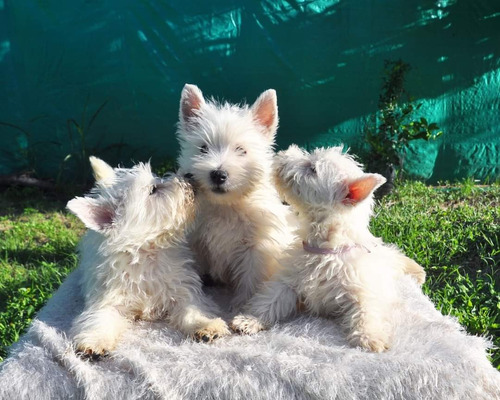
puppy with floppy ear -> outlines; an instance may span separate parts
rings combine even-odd
[[[395,288],[395,281],[408,272],[421,284],[425,276],[423,269],[403,255],[395,246],[384,244],[381,239],[374,237],[369,230],[369,222],[373,206],[373,192],[386,181],[381,175],[364,173],[360,165],[350,155],[342,153],[342,147],[319,149],[309,153],[293,145],[288,150],[279,152],[275,158],[274,167],[276,184],[284,198],[298,213],[301,219],[302,241],[282,261],[284,268],[253,297],[245,308],[245,313],[234,318],[232,324],[234,330],[245,333],[254,333],[286,318],[296,311],[296,305],[300,301],[308,312],[317,315],[339,317],[348,334],[348,341],[353,345],[377,352],[388,349],[391,339],[391,310],[398,300]]]
[[[228,103],[219,103],[212,100],[205,100],[199,88],[193,85],[185,85],[181,95],[178,129],[177,134],[181,149],[178,161],[181,173],[190,174],[197,183],[200,207],[195,228],[190,238],[191,245],[204,269],[213,279],[227,284],[235,290],[232,307],[237,308],[248,300],[255,292],[260,284],[274,274],[278,267],[278,259],[294,238],[289,222],[293,217],[288,208],[282,204],[271,179],[274,139],[278,124],[278,113],[276,92],[271,89],[263,92],[251,106],[245,105],[239,106]]]
[[[89,230],[79,244],[80,266],[83,270],[82,288],[85,304],[83,312],[74,321],[71,332],[77,351],[86,357],[97,358],[114,349],[124,331],[135,319],[152,320],[165,319],[174,328],[193,338],[207,342],[230,333],[226,323],[214,316],[215,308],[202,294],[201,281],[195,270],[192,254],[186,243],[185,232],[187,225],[192,222],[195,212],[194,194],[191,185],[174,174],[163,179],[156,177],[151,171],[149,164],[139,164],[131,168],[113,168],[100,159],[91,156],[91,164],[98,183],[88,196],[75,198],[68,202],[67,208],[81,219]]]

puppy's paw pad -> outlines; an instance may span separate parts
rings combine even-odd
[[[109,356],[110,352],[114,350],[116,344],[116,340],[101,336],[84,333],[80,333],[73,338],[74,342],[75,352],[78,357],[84,360],[95,361],[101,360]]]
[[[200,342],[209,343],[221,337],[229,335],[231,333],[226,323],[222,319],[218,318],[213,320],[195,332],[193,336],[196,341]]]
[[[110,355],[109,351],[102,349],[98,351],[95,351],[90,348],[86,348],[82,349],[78,348],[75,353],[80,359],[93,362],[100,361],[106,358]]]
[[[236,315],[233,319],[230,325],[231,329],[235,332],[241,334],[254,334],[265,329],[265,327],[257,318],[250,316],[240,315]]]

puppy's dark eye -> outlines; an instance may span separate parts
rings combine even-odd
[[[312,164],[314,163],[308,162],[306,165],[307,170],[308,170],[311,175],[316,175],[316,165]]]
[[[152,195],[156,193],[157,191],[157,187],[158,186],[154,185],[150,188],[150,193],[148,194]]]
[[[247,153],[245,149],[243,147],[239,146],[234,149],[241,154],[239,155],[246,155]]]
[[[200,148],[200,152],[204,154],[208,153],[208,146],[206,145],[202,145]]]

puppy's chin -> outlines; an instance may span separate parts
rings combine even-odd
[[[205,188],[204,192],[207,199],[211,202],[215,204],[232,204],[237,203],[241,201],[242,195],[241,191],[235,188],[229,188],[226,186],[213,186],[209,188]]]
[[[229,191],[226,187],[220,186],[216,186],[211,188],[211,192],[216,194],[219,195],[223,195],[228,193]]]
[[[224,186],[213,186],[207,191],[208,199],[214,203],[232,203],[235,199],[235,193],[228,188]]]

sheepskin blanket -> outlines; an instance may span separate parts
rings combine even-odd
[[[10,357],[0,365],[0,399],[10,400],[29,399],[43,400],[68,399],[272,399],[371,399],[460,399],[500,399],[500,373],[493,368],[486,357],[486,350],[490,344],[486,339],[467,335],[454,319],[441,315],[416,284],[408,278],[400,283],[401,304],[393,310],[395,329],[393,347],[385,353],[375,354],[349,347],[336,321],[302,315],[255,336],[231,335],[212,344],[195,343],[161,323],[137,322],[124,337],[121,344],[111,357],[97,362],[84,361],[75,356],[66,335],[73,319],[83,309],[78,284],[80,272],[76,270],[67,279],[34,321],[28,332],[11,350]],[[209,288],[210,294],[225,308],[227,297],[220,288]]]

